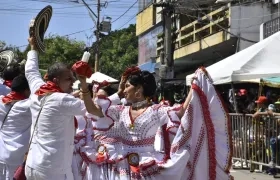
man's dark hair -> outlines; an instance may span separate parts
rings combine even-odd
[[[117,90],[116,90],[109,85],[110,86],[106,86],[101,88],[100,89],[104,90],[107,94],[109,96],[114,95],[112,94],[116,93]]]
[[[16,77],[20,75],[22,73],[23,75],[23,72],[21,72],[21,69],[19,64],[14,63],[9,65],[8,65],[3,72],[2,77],[5,80],[12,80]]]
[[[13,79],[11,87],[11,90],[17,92],[21,93],[22,92],[26,90],[29,90],[29,86],[28,82],[26,78],[23,74],[22,74],[18,76]]]
[[[55,78],[59,77],[65,70],[66,69],[70,69],[70,66],[67,65],[61,62],[57,62],[55,63],[49,67],[47,72],[48,76],[47,80],[50,81],[51,81]]]

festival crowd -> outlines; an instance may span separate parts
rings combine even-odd
[[[156,82],[154,76],[147,71],[142,71],[136,67],[130,67],[122,75],[118,90],[114,91],[107,82],[95,82],[89,86],[86,81],[88,64],[80,61],[70,67],[60,62],[50,65],[44,80],[41,76],[38,66],[38,53],[32,36],[28,39],[31,49],[28,53],[24,70],[17,64],[11,64],[6,67],[2,76],[4,82],[0,86],[0,180],[22,179],[33,180],[100,180],[122,180],[137,179],[178,180],[182,179],[199,180],[220,180],[231,179],[229,171],[231,164],[231,133],[228,116],[223,103],[214,87],[210,76],[204,68],[199,68],[194,76],[191,90],[183,103],[170,106],[163,102],[156,104],[151,101],[156,89]],[[81,89],[77,92],[73,92],[72,86],[76,76],[80,82]]]

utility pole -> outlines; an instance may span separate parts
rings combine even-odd
[[[101,7],[100,2],[100,0],[98,0],[97,3],[97,19],[96,34],[96,44],[95,42],[96,46],[95,61],[95,72],[98,72],[99,70],[99,48],[100,50],[99,43],[100,27],[100,5]]]
[[[90,17],[91,17],[95,24],[96,28],[95,34],[96,36],[95,49],[96,47],[95,52],[95,68],[94,72],[98,72],[99,68],[99,48],[100,50],[99,46],[100,30],[100,10],[101,5],[100,0],[97,0],[97,16],[94,12],[85,1],[86,0],[82,0],[83,4],[85,5],[89,12]],[[94,16],[97,20],[95,22]]]
[[[161,58],[163,58],[161,61],[161,65],[160,69],[161,73],[160,74],[161,78],[166,79],[170,79],[174,78],[174,65],[173,54],[172,49],[173,51],[172,44],[173,43],[172,36],[172,22],[173,6],[170,1],[171,0],[166,0],[165,2],[155,3],[154,6],[157,7],[161,7],[165,8],[162,11],[162,16],[164,36],[164,54],[165,55],[161,54]]]

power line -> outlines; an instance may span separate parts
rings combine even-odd
[[[60,37],[65,37],[69,36],[80,33],[90,30],[92,30],[94,27],[87,29],[75,32],[69,34],[63,35]],[[28,44],[26,45],[17,46],[14,48],[19,48],[28,46]]]
[[[111,22],[113,23],[117,21],[118,20],[128,12],[138,1],[139,0],[136,0],[125,12],[116,19],[113,21]]]
[[[133,19],[137,16],[137,14],[133,16],[129,19],[129,20],[120,27],[117,29],[119,30],[127,24]]]
[[[19,11],[23,10],[28,11],[39,11],[42,9],[34,9],[20,8],[1,8],[0,11],[14,11],[18,10]],[[84,7],[84,5],[78,5],[74,6],[70,6],[62,7],[53,8],[53,10],[60,9],[66,9],[75,8]],[[88,4],[91,5],[98,5],[96,4]]]

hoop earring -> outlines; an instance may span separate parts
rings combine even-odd
[[[135,98],[140,99],[141,97],[141,95],[137,96],[139,93],[140,92],[136,92],[135,94]]]

